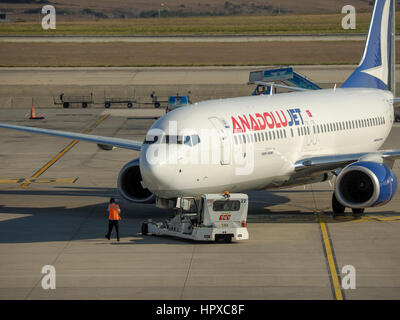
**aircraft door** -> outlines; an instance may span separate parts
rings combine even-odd
[[[304,125],[305,132],[304,143],[304,147],[308,150],[313,150],[316,148],[317,142],[317,135],[315,123],[312,119],[311,121],[304,121],[305,127]]]
[[[316,145],[318,141],[317,128],[317,127],[314,121],[312,120],[310,124],[311,124],[310,128],[311,132],[312,142],[311,140],[312,145]]]
[[[225,120],[215,117],[210,117],[209,119],[217,131],[219,135],[219,139],[221,148],[221,156],[220,161],[221,165],[230,165],[232,161],[231,141],[229,133],[230,126]]]

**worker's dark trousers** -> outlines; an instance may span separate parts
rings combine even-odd
[[[110,238],[112,231],[113,227],[115,226],[116,231],[117,235],[117,239],[120,239],[119,228],[119,220],[109,220],[109,225],[108,230],[107,237]]]

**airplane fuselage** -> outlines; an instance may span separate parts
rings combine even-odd
[[[303,177],[293,169],[296,161],[309,157],[376,151],[381,147],[389,135],[393,122],[393,96],[390,92],[376,89],[327,89],[324,90],[278,94],[269,96],[246,97],[202,102],[176,110],[159,119],[151,128],[148,135],[158,135],[157,142],[143,145],[140,160],[140,169],[145,185],[156,195],[163,198],[173,198],[181,196],[198,196],[205,193],[229,192],[241,192],[293,186],[318,181],[319,177]],[[170,139],[177,136],[180,143],[176,143]],[[199,137],[199,143],[194,142]]]

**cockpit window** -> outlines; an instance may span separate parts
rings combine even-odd
[[[160,137],[156,135],[155,136],[153,135],[149,135],[147,136],[146,137],[146,138],[144,142],[144,144],[153,144],[158,142]]]
[[[200,143],[200,139],[198,135],[186,136],[175,136],[165,135],[162,140],[162,143],[169,144],[183,144],[189,146],[194,146]]]
[[[191,137],[189,136],[185,136],[184,139],[184,144],[188,146],[192,146]]]
[[[162,140],[162,143],[167,144],[183,144],[183,136],[177,136],[165,135]]]
[[[200,143],[200,137],[197,135],[192,135],[191,137],[193,146],[195,146]]]
[[[178,135],[179,136],[166,135],[162,136],[162,140],[159,135],[147,135],[144,144],[148,144],[148,145],[157,143],[170,144],[176,144],[181,145],[183,144],[191,147],[196,145],[200,143],[200,137],[197,135],[186,136]]]

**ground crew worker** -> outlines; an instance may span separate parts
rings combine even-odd
[[[120,210],[119,205],[115,203],[115,199],[111,197],[110,202],[110,203],[108,207],[109,217],[109,223],[108,232],[105,237],[109,240],[112,232],[113,227],[115,226],[116,231],[117,235],[117,241],[120,241],[119,226],[119,220],[121,220],[120,215]]]

